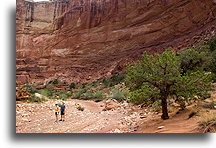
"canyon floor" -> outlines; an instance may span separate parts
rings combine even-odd
[[[126,103],[121,103],[115,102],[111,100],[96,102],[89,100],[83,100],[69,99],[66,101],[64,101],[66,105],[66,111],[65,122],[61,121],[55,122],[55,116],[54,111],[55,107],[55,103],[60,103],[60,100],[52,100],[50,99],[40,104],[34,103],[30,103],[17,101],[16,108],[16,132],[19,133],[189,133],[198,132],[195,130],[198,125],[198,121],[196,116],[189,118],[188,117],[191,111],[187,109],[178,113],[174,112],[170,113],[170,120],[164,120],[160,119],[161,114],[156,112],[152,112],[147,108],[140,108],[130,105]],[[81,111],[77,109],[79,105],[83,107],[85,111]],[[106,104],[111,104],[112,107],[110,107]]]

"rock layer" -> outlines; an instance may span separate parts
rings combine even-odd
[[[166,48],[170,47],[174,50],[184,49],[200,39],[213,35],[215,28],[215,3],[211,0],[59,0],[47,2],[32,2],[21,0],[17,0],[16,25],[16,65],[17,69],[16,76],[17,85],[29,82],[44,81],[56,78],[63,79],[69,82],[83,82],[90,81],[122,71],[126,62],[131,60],[138,59],[140,55],[144,50],[150,53],[160,53]]]

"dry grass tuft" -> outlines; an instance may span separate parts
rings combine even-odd
[[[200,116],[200,118],[198,130],[202,132],[203,133],[215,133],[216,129],[216,116],[215,112],[208,112],[210,113],[205,113]]]

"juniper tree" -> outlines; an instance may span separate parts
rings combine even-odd
[[[167,100],[171,96],[175,96],[178,98],[186,99],[193,98],[197,99],[206,97],[210,88],[210,84],[211,78],[210,74],[206,73],[202,69],[190,70],[186,70],[188,71],[183,73],[181,66],[180,58],[176,54],[169,50],[167,50],[161,54],[149,55],[145,52],[142,56],[142,60],[138,61],[131,64],[127,64],[126,77],[126,84],[130,90],[130,94],[131,102],[138,104],[149,102],[151,103],[152,100],[161,100],[162,112],[161,119],[168,119]]]

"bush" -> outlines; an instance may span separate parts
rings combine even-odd
[[[101,81],[103,85],[105,88],[108,87],[112,87],[120,83],[121,82],[123,82],[125,78],[125,74],[123,73],[121,74],[114,74],[110,77],[108,77],[101,80],[103,81]]]
[[[70,92],[61,91],[56,94],[59,98],[58,99],[66,100],[68,98],[72,96],[72,93]]]
[[[86,87],[87,83],[83,83],[82,86],[83,89]]]
[[[119,91],[120,90],[116,90],[112,92],[112,94],[111,98],[116,100],[120,102],[124,101],[125,99],[126,101],[127,94],[128,96],[127,92]]]
[[[76,99],[80,99],[84,94],[85,93],[87,92],[87,89],[82,89],[77,92],[75,92],[73,97]]]
[[[75,89],[76,87],[75,83],[71,83],[69,86],[70,89]]]
[[[49,98],[53,96],[53,93],[52,89],[42,89],[38,91],[38,93],[44,96],[49,97]]]
[[[94,94],[94,98],[98,99],[102,99],[106,97],[107,96],[100,91],[98,91]]]
[[[49,80],[48,84],[59,84],[59,80],[58,79],[55,79],[50,81]]]
[[[104,87],[108,87],[109,85],[109,83],[107,79],[105,77],[102,81],[102,83]]]
[[[87,91],[87,92],[82,95],[84,96],[81,96],[81,99],[88,100],[88,99],[92,99],[94,96],[95,95],[91,92]]]
[[[112,75],[110,79],[111,79],[112,82],[118,83],[122,82],[125,78],[125,74],[115,74],[113,75]]]
[[[32,102],[41,103],[46,100],[45,99],[44,97],[40,98],[33,95],[32,96],[28,98],[28,101]]]
[[[32,84],[26,83],[28,84],[25,84],[21,87],[31,94],[34,94],[38,92],[38,91],[35,86],[32,85]]]
[[[211,51],[215,51],[216,49],[216,35],[213,40],[209,42],[211,43],[208,45],[210,45],[210,49]]]

